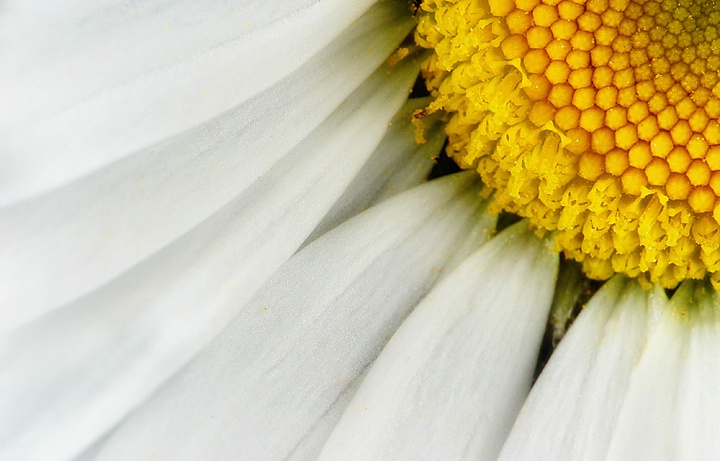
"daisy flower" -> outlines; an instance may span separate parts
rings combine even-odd
[[[408,2],[392,0],[264,2],[171,1],[35,2],[8,0],[0,12],[0,243],[0,460],[223,459],[713,459],[720,451],[715,431],[720,421],[719,309],[720,195],[720,15],[713,0],[473,0]],[[433,161],[443,149],[465,171],[430,180]],[[408,98],[421,71],[431,96]]]

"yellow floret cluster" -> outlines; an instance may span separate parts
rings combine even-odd
[[[717,289],[720,284],[720,46],[720,8],[711,0],[424,0],[419,13],[415,42],[435,51],[423,66],[424,77],[435,100],[423,113],[443,110],[452,115],[446,128],[449,136],[448,153],[462,168],[477,169],[485,184],[493,190],[496,210],[504,209],[528,218],[537,227],[554,232],[558,249],[581,263],[588,277],[605,280],[617,272],[672,288],[684,279],[709,277]]]

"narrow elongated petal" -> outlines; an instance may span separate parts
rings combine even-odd
[[[413,111],[429,105],[430,98],[410,99],[392,121],[385,137],[365,166],[308,240],[311,241],[344,221],[374,204],[426,181],[433,165],[430,160],[440,152],[445,136],[438,118],[428,123],[425,135],[427,142],[419,145],[415,142],[414,130],[411,123]]]
[[[162,0],[131,3],[118,0],[57,2],[12,0],[4,3],[0,16],[0,83],[0,146],[0,205],[24,198],[58,186],[223,114],[291,73],[329,43],[375,2],[368,0],[345,2],[339,0],[279,2],[168,1]],[[394,9],[407,15],[405,5],[385,5],[375,10],[375,22],[383,22],[378,12]],[[377,43],[362,42],[364,54],[388,55],[380,48],[368,53]],[[374,28],[361,20],[352,29]],[[298,85],[304,92],[309,87]]]
[[[661,289],[646,292],[635,282],[617,275],[595,294],[585,309],[575,321],[546,366],[534,387],[503,449],[500,461],[511,461],[523,459],[582,460],[605,460],[630,383],[630,378],[645,348],[651,324],[656,313],[667,309],[667,299]],[[625,459],[656,459],[642,457]]]
[[[248,102],[206,123],[114,164],[56,191],[0,210],[0,283],[0,329],[12,327],[78,298],[112,279],[184,234],[239,195],[315,129],[371,72],[406,34],[410,23],[397,20],[401,13],[384,2],[379,4],[314,59],[284,81]],[[396,87],[397,93],[387,93],[401,99],[407,92]],[[391,112],[397,107],[397,98],[387,105]],[[345,107],[347,113],[357,107]]]
[[[497,236],[464,262],[432,291],[392,337],[352,400],[322,453],[321,459],[444,459],[494,459],[529,389],[551,302],[559,258],[521,222]]]
[[[720,450],[720,440],[717,435],[717,429],[720,425],[720,364],[717,359],[720,352],[720,296],[702,282],[686,282],[671,299],[670,308],[664,311],[647,345],[641,360],[633,374],[610,448],[608,459],[699,460],[716,459]]]
[[[299,252],[269,281],[224,332],[195,361],[134,414],[118,429],[99,459],[141,459],[152,455],[160,459],[285,459],[307,438],[322,439],[314,430],[331,427],[326,418],[341,397],[374,358],[408,312],[428,290],[454,250],[466,243],[468,236],[477,244],[488,237],[495,221],[483,213],[484,203],[478,199],[472,173],[437,180],[388,200],[331,231]]]
[[[300,461],[317,460],[320,452],[325,444],[329,435],[336,425],[360,384],[366,375],[370,367],[366,367],[343,391],[328,410],[293,449],[286,459]]]
[[[53,459],[76,454],[113,425],[207,344],[232,318],[262,283],[293,254],[352,180],[382,138],[395,109],[400,107],[417,73],[417,66],[410,61],[394,68],[390,77],[386,67],[380,67],[330,118],[249,189],[185,235],[118,278],[86,296],[0,338],[0,459]]]

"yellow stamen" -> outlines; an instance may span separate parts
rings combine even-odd
[[[673,288],[684,279],[709,277],[720,288],[720,49],[720,17],[712,0],[424,0],[415,37],[420,46],[435,50],[422,69],[435,102],[425,111],[443,110],[450,114],[448,153],[463,168],[476,169],[494,194],[495,210],[505,209],[528,218],[537,228],[555,231],[557,248],[581,263],[588,277],[604,279],[618,272]]]

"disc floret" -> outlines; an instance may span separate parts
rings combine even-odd
[[[720,11],[712,0],[425,0],[415,36],[418,45],[435,50],[424,66],[424,75],[435,101],[425,112],[443,110],[450,113],[448,154],[463,168],[476,169],[494,196],[494,206],[526,217],[538,228],[555,232],[557,248],[581,263],[590,278],[606,279],[617,272],[672,288],[683,280],[709,277],[717,287],[720,283],[720,45]]]

